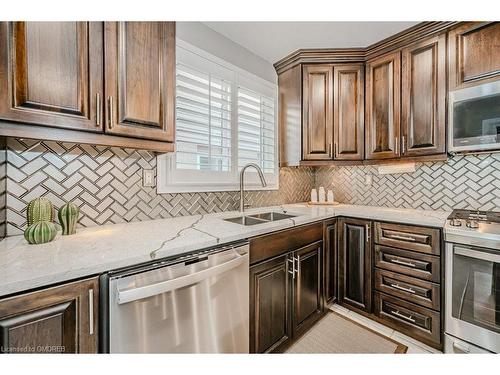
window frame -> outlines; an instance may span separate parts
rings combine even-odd
[[[176,160],[174,152],[157,156],[157,193],[181,193],[239,191],[238,144],[238,90],[240,86],[245,89],[257,92],[274,100],[274,173],[265,173],[267,187],[262,187],[256,171],[250,167],[245,174],[245,190],[279,190],[279,130],[278,107],[278,85],[266,80],[238,67],[233,65],[226,61],[184,41],[177,39],[176,46],[209,61],[230,70],[234,73],[234,81],[232,85],[231,100],[233,108],[231,115],[231,170],[227,172],[218,172],[197,170],[175,169]],[[221,177],[226,177],[228,181],[220,182]]]

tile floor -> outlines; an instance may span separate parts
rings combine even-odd
[[[393,339],[408,347],[407,354],[428,354],[441,353],[441,352],[422,343],[414,339],[392,329],[374,321],[346,308],[335,304],[329,307],[331,310],[336,312],[341,315],[345,316],[352,320],[365,326],[377,332]]]

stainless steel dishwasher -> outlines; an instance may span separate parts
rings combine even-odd
[[[105,314],[104,351],[112,353],[249,353],[249,243],[236,244],[210,249],[178,259],[160,262],[107,275],[108,285],[107,293],[108,299]]]

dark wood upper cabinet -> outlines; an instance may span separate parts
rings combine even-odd
[[[261,263],[250,268],[250,353],[262,353],[275,350],[289,342],[292,336],[290,310],[289,306],[291,298],[291,287],[288,269],[290,268],[288,255],[284,255]]]
[[[366,65],[366,91],[365,98],[366,102],[365,125],[366,136],[365,147],[366,145],[365,159],[382,159],[395,158],[400,156],[399,144],[400,142],[400,115],[401,117],[400,99],[401,53],[396,51],[370,61]]]
[[[340,65],[334,67],[334,160],[363,160],[364,154],[364,69],[363,65]]]
[[[439,154],[445,152],[446,139],[445,134],[446,122],[446,35],[442,34],[410,46],[402,50],[402,119],[401,156],[415,156]]]
[[[466,22],[449,32],[449,90],[453,90],[471,86],[486,82],[500,79],[500,22]]]
[[[280,139],[279,148],[279,167],[298,166],[302,157],[302,144],[301,140],[302,132],[302,77],[301,66],[299,65],[282,73],[278,76],[279,96],[279,135]]]
[[[162,141],[173,142],[174,138],[175,108],[175,22],[105,22],[105,70],[106,82],[105,86],[107,115],[106,128],[107,133]]]
[[[372,306],[371,302],[372,288],[372,270],[371,259],[372,251],[371,238],[372,226],[370,221],[348,218],[342,218],[338,220],[339,241],[338,239],[339,265],[339,303],[347,305],[362,312],[371,312]]]
[[[335,218],[324,222],[324,236],[323,234],[324,247],[323,264],[324,284],[323,288],[325,301],[327,303],[334,303],[337,299],[338,260],[337,243],[337,223]]]
[[[294,298],[293,305],[293,320],[292,320],[294,336],[300,335],[304,331],[321,316],[323,309],[322,282],[322,241],[307,246],[294,252],[292,257],[295,264],[295,271],[293,294]]]
[[[317,65],[303,65],[303,83],[302,87],[303,93],[302,133],[303,143],[303,160],[331,160],[333,150],[333,66],[328,64],[321,64]]]
[[[98,278],[93,278],[6,299],[0,300],[0,344],[1,352],[58,353],[97,353],[98,347],[98,295],[99,291]]]
[[[101,132],[103,128],[102,114],[103,82],[103,24],[98,22],[1,22],[0,30],[0,117],[10,120],[62,128]]]

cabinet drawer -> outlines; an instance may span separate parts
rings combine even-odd
[[[402,275],[390,271],[375,269],[375,289],[382,292],[395,296],[420,305],[426,307],[436,310],[440,310],[440,285],[411,277]]]
[[[404,225],[378,222],[375,222],[375,241],[377,244],[391,246],[413,251],[436,255],[440,255],[440,229]]]
[[[374,262],[376,267],[387,270],[403,274],[438,283],[440,282],[440,258],[430,255],[417,253],[409,251],[377,245],[375,247],[375,258]]]
[[[441,343],[441,332],[440,313],[431,310],[379,292],[375,292],[375,313],[378,318],[386,324],[396,329],[401,332],[417,339],[423,342],[439,347]]]

